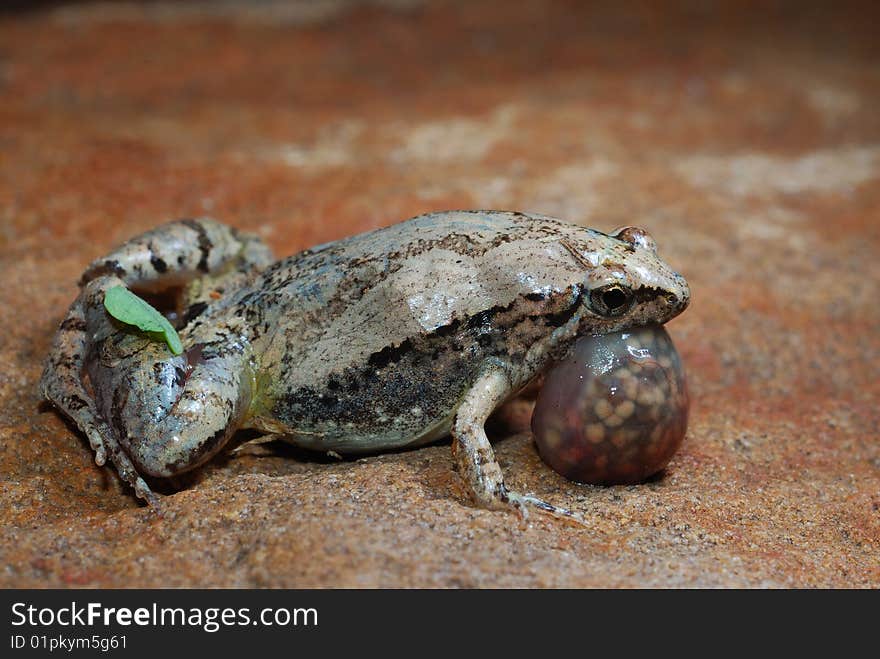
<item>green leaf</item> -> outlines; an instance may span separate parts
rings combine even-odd
[[[164,316],[147,302],[136,295],[123,286],[116,286],[105,291],[104,304],[105,308],[109,314],[121,322],[135,326],[156,340],[164,339],[172,353],[177,356],[183,352],[182,344],[176,330]]]

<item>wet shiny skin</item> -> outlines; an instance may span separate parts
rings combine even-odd
[[[451,433],[456,465],[469,495],[478,505],[495,508],[533,503],[545,510],[552,507],[508,489],[483,426],[492,411],[570,350],[578,336],[607,333],[652,322],[663,323],[683,312],[689,301],[688,283],[660,258],[652,236],[632,226],[607,234],[544,216],[504,211],[452,211],[427,214],[389,227],[318,246],[274,263],[269,250],[259,239],[205,217],[168,223],[133,239],[91,264],[81,279],[81,291],[60,327],[40,383],[43,394],[75,421],[89,439],[99,464],[108,457],[141,497],[159,504],[142,476],[167,477],[195,469],[219,453],[239,428],[252,428],[309,449],[352,454],[415,446]],[[153,293],[184,284],[178,304],[183,355],[171,356],[166,347],[112,323],[103,306],[105,292],[116,285]]]

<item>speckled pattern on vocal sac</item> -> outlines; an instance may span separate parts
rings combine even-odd
[[[217,453],[237,428],[255,428],[310,449],[354,454],[417,445],[451,432],[457,466],[474,501],[487,507],[544,503],[507,490],[482,426],[491,411],[568,351],[576,337],[671,320],[689,304],[688,284],[657,256],[656,245],[647,233],[631,226],[609,235],[546,217],[501,211],[456,211],[424,215],[389,227],[309,249],[272,265],[269,250],[259,241],[209,219],[185,220],[164,225],[131,241],[88,267],[81,290],[58,334],[41,383],[43,394],[71,417],[88,436],[100,463],[108,453],[121,474],[143,498],[158,503],[140,474],[162,477],[195,468]],[[167,349],[109,318],[102,307],[104,290],[122,283],[144,294],[171,291],[185,353],[175,357]]]
[[[622,331],[580,338],[569,354],[547,373],[530,422],[541,457],[558,472],[577,482],[604,484],[637,483],[665,467],[683,440],[686,431],[689,405],[685,376],[679,356],[668,334],[661,325],[647,325]]]

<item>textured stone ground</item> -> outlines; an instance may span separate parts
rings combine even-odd
[[[822,3],[688,5],[558,2],[352,3],[339,0],[284,6],[129,4],[53,4],[46,10],[0,16],[0,382],[0,586],[880,586],[880,258],[880,41],[869,5]],[[34,388],[56,324],[75,295],[74,282],[87,262],[132,235],[173,217],[207,213],[262,235],[282,254],[432,210],[463,207],[510,208],[543,212],[604,229],[637,222],[652,230],[664,256],[692,282],[693,306],[668,327],[688,368],[693,406],[688,438],[662,478],[639,486],[598,488],[569,484],[541,464],[527,430],[528,407],[513,409],[507,431],[494,433],[501,462],[513,486],[583,512],[585,529],[533,514],[527,521],[470,507],[451,468],[448,444],[345,462],[319,461],[289,449],[260,449],[216,461],[168,496],[162,519],[139,503],[110,470],[97,468],[84,439],[38,399]]]

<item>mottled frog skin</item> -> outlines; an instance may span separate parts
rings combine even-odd
[[[135,238],[90,266],[81,279],[81,292],[59,329],[41,381],[42,393],[81,427],[102,465],[109,455],[120,474],[142,498],[159,503],[141,476],[168,477],[196,468],[218,452],[238,428],[254,428],[309,449],[350,454],[416,446],[451,433],[456,465],[474,502],[487,507],[546,503],[508,490],[482,425],[492,411],[569,350],[578,335],[604,333],[651,322],[664,323],[682,312],[690,301],[687,283],[658,257],[655,243],[645,231],[630,226],[609,235],[544,216],[498,211],[458,211],[427,214],[386,228],[322,245],[274,263],[268,249],[256,238],[206,218],[175,221]],[[122,284],[144,295],[169,290],[185,352],[174,357],[166,346],[109,317],[102,304],[106,289]]]

